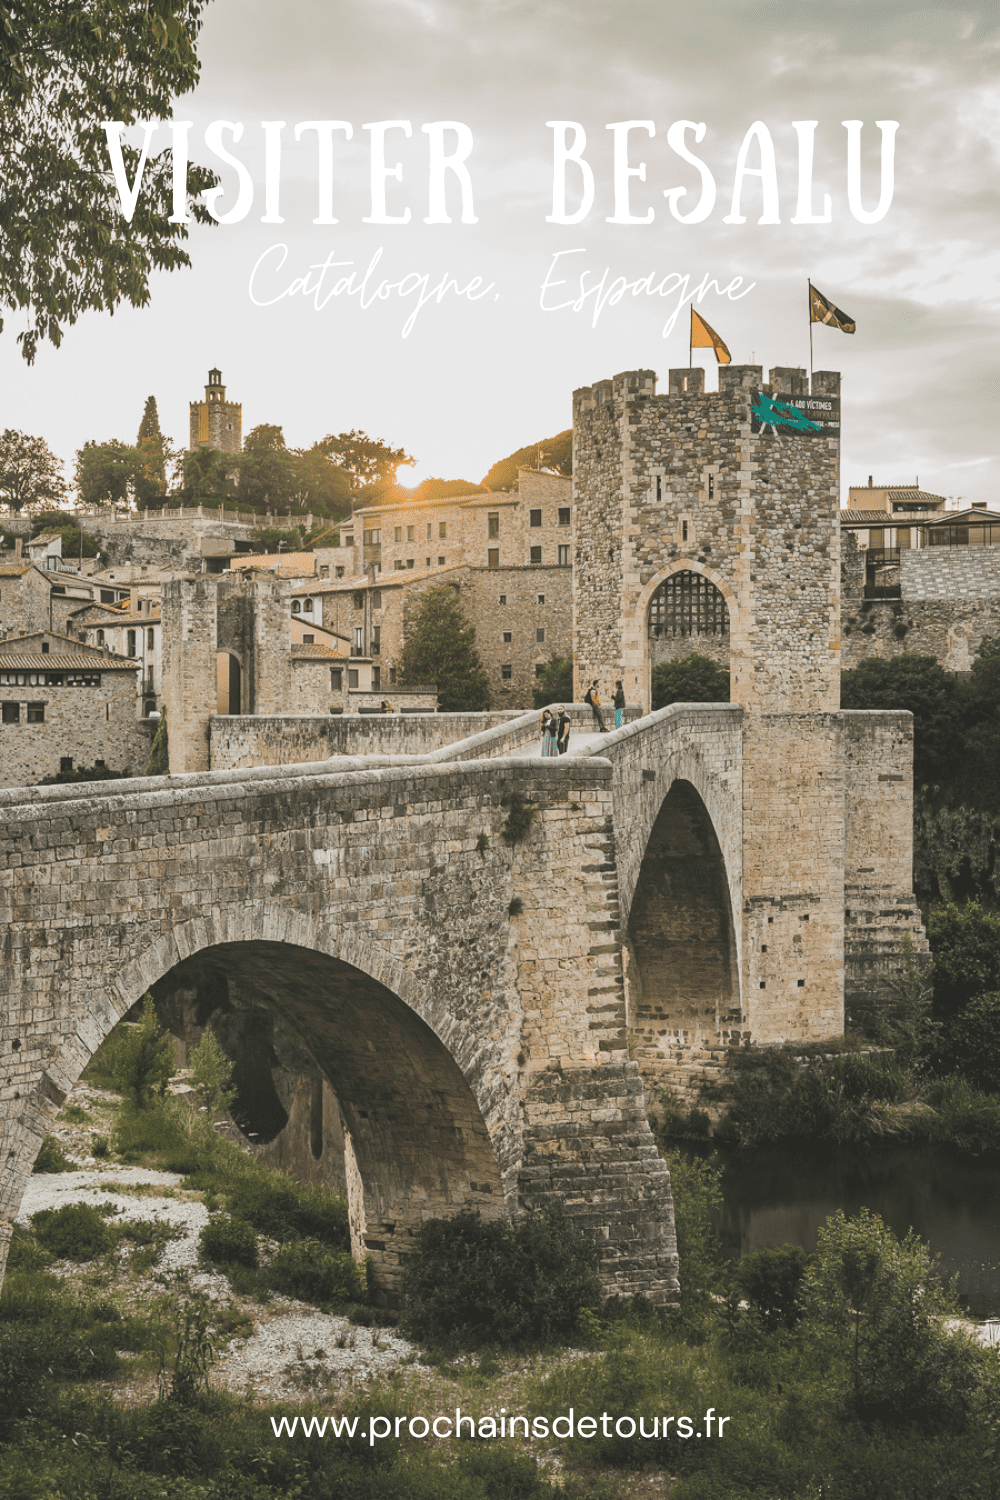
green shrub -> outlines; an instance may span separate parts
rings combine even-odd
[[[962,909],[950,903],[932,908],[928,920],[928,935],[933,955],[932,972],[934,1011],[936,1018],[947,1021],[960,1013],[978,996],[1000,990],[1000,916],[984,910],[978,902],[971,901]]]
[[[654,668],[652,674],[652,706],[653,712],[676,702],[728,702],[730,695],[730,675],[728,669],[717,664],[709,658],[697,653],[693,653],[676,661],[663,663]]]
[[[984,1356],[968,1339],[945,1327],[945,1318],[958,1312],[957,1302],[941,1283],[931,1251],[912,1231],[900,1242],[876,1214],[864,1208],[851,1220],[838,1210],[819,1231],[817,1249],[804,1285],[807,1316],[815,1323],[828,1326],[839,1338],[851,1368],[850,1403],[862,1419],[917,1426],[930,1430],[958,1432],[971,1424]]]
[[[974,1155],[1000,1151],[1000,1097],[979,1091],[964,1078],[952,1077],[940,1081],[928,1091],[928,1102],[934,1112],[926,1121],[926,1132],[931,1138]]]
[[[289,1296],[320,1305],[339,1305],[362,1302],[367,1296],[365,1269],[357,1263],[349,1253],[331,1251],[316,1239],[304,1238],[282,1246],[266,1269],[266,1282],[274,1290]]]
[[[708,1160],[691,1157],[676,1147],[661,1152],[670,1173],[678,1251],[681,1268],[681,1307],[683,1320],[691,1332],[698,1333],[706,1316],[713,1320],[715,1313],[715,1296],[720,1286],[722,1262],[721,1247],[712,1225],[712,1217],[722,1202],[722,1171]]]
[[[310,1188],[272,1173],[254,1172],[225,1187],[229,1210],[234,1218],[243,1219],[271,1238],[286,1238],[291,1234],[310,1237],[333,1249],[349,1250],[351,1241],[346,1198],[342,1195]]]
[[[15,1223],[8,1253],[7,1268],[8,1272],[19,1270],[39,1270],[47,1267],[53,1257],[43,1247],[36,1234]]]
[[[800,1320],[802,1285],[808,1262],[808,1256],[801,1246],[788,1244],[775,1249],[763,1249],[743,1257],[734,1269],[735,1283],[768,1330],[793,1327]]]
[[[507,803],[509,810],[508,816],[501,828],[501,836],[507,844],[512,846],[522,842],[527,838],[538,810],[537,805],[527,801],[518,794],[513,794]]]
[[[505,1219],[486,1221],[466,1210],[452,1219],[427,1221],[418,1233],[415,1251],[407,1264],[404,1286],[408,1302],[403,1326],[415,1337],[433,1342],[452,1341],[472,1348],[486,1343],[509,1346],[572,1336],[581,1308],[600,1305],[601,1293],[595,1272],[597,1252],[571,1225],[556,1217],[534,1217],[512,1224]]]
[[[52,1136],[47,1135],[43,1140],[33,1167],[33,1172],[39,1174],[52,1174],[79,1170],[78,1166],[66,1156],[56,1141]]]
[[[171,1038],[159,1027],[152,998],[148,993],[144,998],[142,1017],[138,1024],[121,1023],[116,1032],[110,1055],[111,1072],[119,1092],[137,1108],[147,1108],[157,1096],[162,1097],[175,1070],[175,1060]]]
[[[90,1204],[74,1203],[58,1209],[42,1210],[32,1216],[32,1226],[39,1243],[56,1258],[80,1261],[88,1261],[106,1253],[114,1244],[115,1236],[108,1224],[104,1213]]]
[[[259,1256],[257,1235],[249,1224],[230,1218],[218,1217],[213,1219],[200,1231],[199,1246],[202,1257],[212,1263],[220,1265],[239,1265],[254,1268],[259,1264]]]
[[[213,1123],[230,1109],[236,1098],[236,1089],[232,1087],[233,1065],[211,1028],[206,1028],[201,1039],[191,1052],[189,1081],[210,1122]]]
[[[94,1134],[91,1138],[91,1156],[96,1159],[104,1159],[108,1157],[110,1150],[110,1143],[107,1137]]]
[[[976,996],[943,1028],[934,1059],[936,1065],[943,1073],[959,1073],[971,1086],[992,1094],[1000,1094],[1000,991]]]
[[[183,1175],[194,1172],[203,1164],[198,1142],[188,1135],[186,1127],[190,1119],[185,1120],[186,1107],[170,1100],[166,1100],[142,1109],[127,1100],[120,1110],[113,1134],[113,1146],[117,1155],[128,1162],[144,1162]]]

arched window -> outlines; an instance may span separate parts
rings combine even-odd
[[[648,620],[648,634],[650,638],[703,635],[725,635],[729,633],[729,617],[724,595],[703,575],[687,569],[673,574],[662,583],[650,601]]]
[[[301,602],[298,600],[293,600],[292,606],[292,610],[293,614],[297,614],[301,613]]]

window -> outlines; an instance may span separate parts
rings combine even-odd
[[[154,650],[155,640],[154,630],[152,627],[148,627],[147,632],[147,648],[150,652]]]
[[[708,498],[711,499],[714,497],[714,476],[710,474],[708,477]]]
[[[346,547],[353,547],[354,543],[354,539],[353,535],[346,535],[343,540],[343,545]]]
[[[27,706],[27,723],[43,723],[45,720],[45,703],[35,703],[29,702]]]
[[[357,669],[348,669],[348,684],[349,688],[357,688],[359,683],[359,674]]]
[[[293,614],[297,614],[301,613],[301,601],[295,599],[292,604],[292,610]]]
[[[353,597],[354,608],[357,610],[363,610],[365,599],[364,593],[361,591],[355,591]]]
[[[331,668],[330,675],[330,682],[331,690],[338,692],[342,691],[343,679],[343,670],[340,668]]]
[[[439,556],[437,560],[439,566],[444,566],[446,561],[445,556]]]
[[[345,568],[342,566],[337,566],[335,569],[335,578],[343,578],[345,575]]]
[[[511,663],[501,664],[501,679],[505,681],[511,680],[512,674],[512,667]]]
[[[537,595],[537,602],[540,606],[545,604],[545,596],[542,592]]]
[[[377,546],[381,544],[381,533],[380,529],[370,529],[363,532],[363,544],[366,546]]]
[[[425,567],[430,568],[432,564],[432,561],[430,557],[425,557]]]
[[[405,564],[401,559],[397,559],[394,563],[394,570],[404,570]]]
[[[401,525],[394,528],[394,541],[398,543],[402,542],[403,538]]]
[[[558,522],[559,526],[569,526],[571,523],[571,507],[558,507]]]
[[[544,628],[538,628],[536,631],[536,644],[542,644],[545,640],[545,632]]]
[[[432,523],[427,523],[426,528],[426,540],[431,540],[433,533],[432,527]]]
[[[545,671],[548,664],[546,663],[536,663],[534,669],[534,674],[536,679],[541,678]]]
[[[504,643],[508,644],[512,643],[512,632],[503,632],[502,638]]]
[[[488,549],[487,556],[487,565],[488,569],[499,569],[499,549]]]
[[[302,644],[311,644],[315,643],[315,635],[311,633],[303,633]]]
[[[540,509],[531,509],[529,513],[529,525],[533,528],[540,528],[542,525],[542,513]]]
[[[506,605],[507,601],[507,597],[504,593],[499,596],[499,605]]]
[[[376,624],[372,628],[372,634],[371,651],[372,655],[380,655],[380,625]]]
[[[354,631],[354,650],[353,654],[360,655],[363,653],[363,631],[362,627],[356,627]]]
[[[73,771],[73,757],[60,757],[60,773],[68,773]]]
[[[20,702],[3,702],[0,712],[0,722],[5,724],[20,723]]]
[[[390,667],[389,672],[389,678],[390,684],[395,684],[397,679],[397,669],[394,667]]]
[[[415,540],[415,526],[407,526],[407,535],[406,540],[410,542]]]
[[[382,608],[382,597],[381,590],[373,590],[371,597],[371,606],[373,610]]]
[[[662,476],[658,474],[656,477],[656,499],[658,502],[662,500]]]
[[[689,524],[687,520],[682,521],[682,540],[687,542],[688,536]]]
[[[569,545],[560,545],[558,548],[558,565],[561,567],[567,567],[571,565],[571,550]]]
[[[539,546],[534,546],[530,548],[530,557],[529,559],[530,565],[540,565],[542,561],[542,548]]]
[[[446,539],[447,535],[447,524],[443,522],[439,523],[438,534],[439,539]]]
[[[493,538],[499,538],[500,518],[499,513],[488,513],[488,537]]]
[[[406,560],[406,569],[414,569],[414,558],[410,558]]]
[[[310,598],[306,598],[303,603],[303,613],[313,613],[313,600]]]
[[[105,646],[105,633],[103,629],[98,629],[96,633],[96,642],[99,648]]]
[[[381,686],[381,670],[380,666],[374,666],[372,670],[372,688],[378,690]]]

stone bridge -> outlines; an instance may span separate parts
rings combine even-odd
[[[791,1035],[831,1036],[843,1023],[845,890],[867,882],[868,902],[900,910],[909,894],[908,834],[851,842],[851,829],[902,782],[910,751],[908,714],[829,714],[828,734],[851,773],[823,794],[840,798],[840,888],[816,890],[812,871],[770,893],[748,888],[744,851],[743,709],[733,705],[676,705],[638,720],[565,758],[536,758],[537,714],[421,755],[364,756],[93,785],[0,792],[0,971],[5,999],[0,1041],[0,1247],[3,1254],[38,1147],[94,1049],[146,991],[188,990],[207,1013],[235,997],[258,1018],[281,1017],[340,1103],[355,1252],[371,1254],[378,1281],[393,1298],[411,1237],[424,1220],[466,1208],[510,1216],[556,1203],[598,1243],[606,1291],[670,1301],[678,1284],[669,1179],[648,1127],[645,1092],[675,1081],[677,1047],[701,1040],[703,1058],[737,1038]],[[267,1039],[243,1058],[244,1084],[267,1105]],[[832,944],[839,942],[839,994],[830,984]],[[524,837],[506,837],[520,816]]]

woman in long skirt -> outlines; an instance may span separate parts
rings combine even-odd
[[[541,753],[543,757],[557,756],[558,752],[556,741],[557,727],[556,720],[547,708],[543,713],[541,725],[542,731],[542,744]]]

